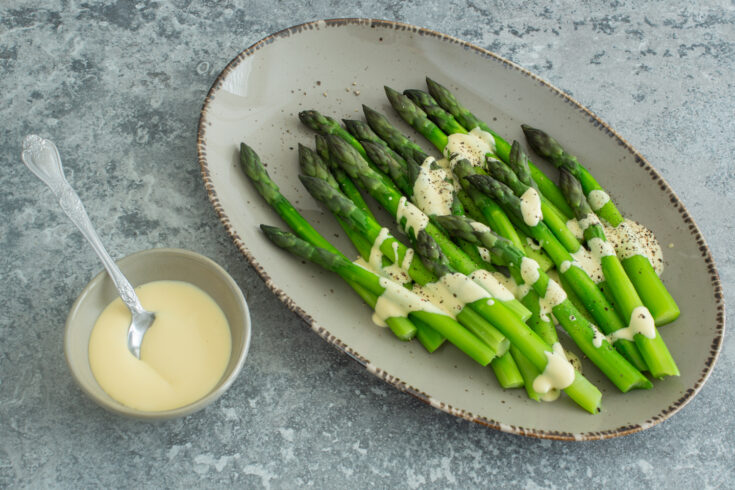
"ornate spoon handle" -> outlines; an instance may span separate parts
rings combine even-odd
[[[132,286],[117,266],[104,247],[95,230],[79,197],[65,178],[61,161],[58,151],[54,143],[37,135],[27,135],[23,141],[22,160],[31,171],[50,188],[57,199],[61,208],[89,242],[99,257],[119,292],[121,297],[132,313],[144,312],[139,300]]]

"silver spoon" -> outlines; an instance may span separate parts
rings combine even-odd
[[[132,313],[132,320],[128,329],[127,346],[130,352],[139,359],[142,340],[147,330],[154,322],[155,314],[144,310],[132,286],[117,266],[102,244],[92,224],[80,199],[76,193],[65,178],[61,161],[57,148],[52,141],[44,139],[37,135],[27,135],[23,141],[22,160],[29,169],[50,188],[57,199],[61,208],[87,239],[99,257],[116,287],[123,301]]]

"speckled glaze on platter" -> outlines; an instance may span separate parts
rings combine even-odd
[[[273,34],[243,51],[219,74],[205,100],[198,128],[198,154],[205,186],[216,211],[236,245],[273,292],[321,336],[365,366],[372,374],[445,412],[507,432],[536,437],[567,440],[592,440],[621,436],[649,428],[676,413],[699,391],[714,366],[724,335],[724,303],[717,270],[702,236],[680,200],[655,169],[635,150],[600,119],[565,94],[524,69],[481,48],[440,33],[400,23],[368,19],[337,19],[303,24]],[[389,115],[396,124],[428,150],[428,145],[393,113],[381,89],[386,84],[398,89],[423,87],[426,74],[455,90],[460,100],[507,139],[523,140],[521,121],[549,130],[587,165],[608,190],[624,214],[649,226],[664,246],[666,265],[663,279],[681,307],[682,315],[676,322],[659,330],[680,366],[682,376],[655,382],[654,390],[621,394],[590,364],[584,361],[585,375],[603,391],[603,412],[590,416],[564,397],[555,403],[541,405],[528,399],[522,390],[502,391],[490,371],[477,365],[449,345],[429,356],[417,342],[400,343],[390,333],[372,324],[370,311],[336,276],[295,259],[270,244],[257,227],[262,223],[284,226],[242,174],[237,161],[239,143],[244,140],[258,152],[281,190],[322,234],[349,255],[355,252],[335,222],[304,190],[298,180],[297,143],[313,146],[313,133],[298,122],[298,111],[311,108],[336,118],[361,118],[361,104],[367,104]],[[377,214],[383,223],[390,223],[383,215]]]

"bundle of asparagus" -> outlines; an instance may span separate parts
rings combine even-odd
[[[462,105],[445,87],[427,78],[428,92],[407,89],[403,94],[386,87],[386,96],[399,115],[445,156],[437,160],[395,128],[385,116],[364,105],[365,122],[345,119],[344,126],[314,110],[300,112],[300,121],[316,131],[315,150],[299,145],[300,179],[309,192],[332,212],[361,257],[353,263],[318,233],[281,194],[252,148],[241,144],[241,166],[256,188],[294,233],[262,224],[263,233],[276,245],[333,272],[345,280],[374,311],[374,323],[389,327],[399,340],[416,339],[431,353],[447,341],[484,366],[490,365],[502,388],[524,387],[533,400],[553,400],[562,391],[591,414],[600,410],[601,394],[570,361],[573,357],[561,344],[553,320],[619,390],[650,389],[653,383],[641,373],[648,371],[654,379],[680,374],[656,327],[674,320],[679,312],[627,222],[592,175],[555,140],[538,129],[522,126],[532,148],[560,169],[560,187],[530,162],[517,141],[510,145]],[[412,244],[407,247],[375,219],[358,187],[375,199],[393,218]]]

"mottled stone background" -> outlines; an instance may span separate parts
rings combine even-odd
[[[598,487],[731,487],[735,484],[734,339],[726,336],[721,358],[707,386],[678,416],[648,431],[618,440],[579,444],[533,440],[505,434],[453,418],[387,386],[318,338],[275,298],[237,252],[209,204],[201,182],[195,151],[196,122],[203,98],[218,71],[241,50],[271,32],[309,20],[328,17],[379,17],[408,22],[455,35],[501,54],[564,89],[611,124],[659,168],[690,209],[712,247],[730,305],[734,298],[735,262],[732,253],[735,170],[734,134],[735,12],[733,1],[496,1],[365,2],[231,1],[98,2],[13,0],[0,6],[0,212],[0,273],[4,310],[0,318],[0,487],[162,486],[331,487]],[[249,360],[234,387],[214,406],[184,420],[150,426],[108,415],[82,396],[68,375],[62,352],[62,322],[77,293],[101,267],[71,225],[62,218],[48,192],[19,163],[21,136],[33,131],[52,137],[59,145],[71,181],[77,187],[106,243],[119,256],[154,246],[183,247],[204,253],[227,267],[249,299],[256,328]]]

